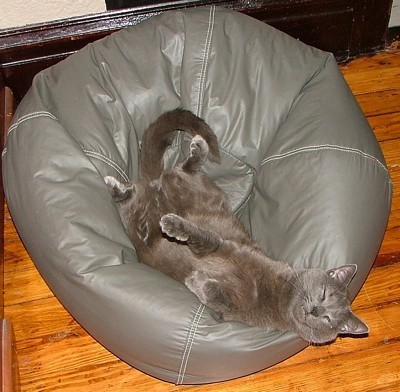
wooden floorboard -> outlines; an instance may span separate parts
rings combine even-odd
[[[383,151],[394,186],[392,208],[387,230],[376,262],[376,266],[400,261],[398,256],[400,245],[400,117],[400,45],[397,40],[386,52],[374,56],[362,57],[340,67],[344,76],[373,129]]]
[[[357,314],[367,322],[371,329],[369,337],[361,339],[340,338],[331,345],[319,347],[311,346],[289,359],[267,370],[233,381],[203,386],[176,386],[157,380],[134,369],[121,361],[96,342],[75,322],[50,291],[40,276],[19,240],[7,210],[5,216],[5,315],[13,321],[18,352],[22,392],[55,391],[83,391],[87,392],[118,391],[143,391],[162,392],[187,391],[268,391],[328,392],[333,391],[365,392],[370,391],[400,392],[400,173],[400,51],[390,49],[387,53],[357,59],[340,67],[344,75],[373,128],[383,150],[394,185],[393,206],[388,226],[376,264],[356,299],[353,306]]]

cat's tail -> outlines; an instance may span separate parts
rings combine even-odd
[[[180,109],[167,112],[161,115],[145,132],[142,139],[140,162],[140,175],[150,181],[159,178],[164,168],[164,163],[163,156],[166,150],[173,142],[175,131],[179,130],[187,132],[192,136],[200,135],[207,143],[209,147],[209,152],[208,157],[212,162],[220,163],[220,156],[217,137],[208,125],[201,119],[188,110]]]

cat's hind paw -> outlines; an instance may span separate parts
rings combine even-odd
[[[163,233],[170,237],[178,240],[183,242],[188,240],[189,236],[184,229],[182,219],[178,216],[174,214],[167,214],[162,216],[160,222],[160,226]]]
[[[230,309],[233,305],[229,297],[221,286],[220,282],[216,279],[206,275],[204,272],[198,271],[193,271],[185,280],[185,284],[188,289],[197,296],[200,301],[214,311],[218,316],[220,318],[224,319],[224,316],[229,313]]]
[[[188,157],[182,165],[183,170],[187,172],[197,172],[202,167],[204,163],[207,158],[209,150],[209,147],[206,141],[199,135],[197,135],[192,138],[190,145],[190,153]]]
[[[192,138],[190,146],[190,156],[193,157],[197,157],[204,158],[208,155],[209,147],[207,143],[204,139],[204,138],[199,135],[197,135]]]
[[[112,196],[115,201],[121,201],[132,196],[132,195],[135,191],[135,185],[130,183],[123,184],[114,177],[112,176],[106,176],[103,178],[106,185],[107,185]]]

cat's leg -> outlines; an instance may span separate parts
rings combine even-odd
[[[105,182],[108,187],[110,192],[112,196],[115,201],[121,201],[126,199],[132,196],[132,195],[135,191],[135,185],[131,183],[128,183],[124,184],[117,180],[115,177],[111,176],[105,176],[104,179]]]
[[[190,146],[190,154],[188,158],[183,162],[182,167],[183,170],[189,172],[194,172],[199,170],[203,165],[207,158],[209,150],[209,147],[207,143],[200,135],[195,135],[192,139]]]
[[[221,238],[216,233],[206,230],[201,229],[191,222],[174,214],[163,215],[160,221],[161,231],[167,235],[180,241],[186,241],[191,250],[196,256],[201,257],[216,251],[221,243]]]
[[[232,306],[232,302],[229,297],[221,286],[217,279],[212,278],[200,271],[193,271],[185,280],[186,287],[197,296],[202,303],[214,311],[221,317],[229,313],[230,309]]]

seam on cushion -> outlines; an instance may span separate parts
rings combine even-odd
[[[329,53],[329,54],[314,72],[312,73],[298,92],[298,93],[291,104],[286,116],[285,120],[281,123],[283,123],[290,117],[292,112],[296,107],[296,101],[299,96],[304,92],[304,90],[308,88],[311,81],[327,68],[329,62],[330,63],[333,59],[335,62],[335,59],[332,53]],[[275,136],[279,134],[279,132],[278,131],[275,135]]]
[[[187,338],[182,356],[180,367],[176,383],[178,385],[184,384],[183,383],[187,366],[191,351],[196,334],[199,323],[205,308],[204,304],[200,304],[196,312],[192,321],[191,326]]]
[[[7,136],[13,131],[19,127],[22,123],[31,119],[37,118],[40,117],[48,117],[54,120],[59,120],[52,113],[45,111],[37,111],[39,112],[35,112],[27,114],[19,118],[17,122],[15,124],[11,125],[7,133]]]
[[[36,111],[38,112],[34,112],[21,116],[16,123],[12,124],[9,128],[7,132],[7,137],[23,123],[29,120],[41,117],[47,117],[52,119],[58,121],[58,118],[51,113],[46,111]],[[5,147],[2,152],[2,158],[6,155],[7,151],[7,147]]]
[[[95,151],[84,149],[83,148],[84,153],[89,157],[91,157],[99,160],[105,163],[115,170],[126,182],[130,182],[129,177],[121,167],[115,162],[101,153]]]
[[[245,166],[250,170],[252,178],[252,186],[249,193],[243,202],[239,205],[235,211],[236,212],[243,208],[243,207],[249,200],[251,196],[252,190],[254,189],[255,183],[255,177],[257,173],[257,170],[246,162],[235,155],[219,146],[219,151],[233,158]],[[182,142],[178,142],[180,143],[175,143],[170,147],[173,148],[178,148],[184,143]]]
[[[211,6],[209,15],[208,28],[204,48],[203,57],[200,74],[199,89],[198,99],[196,113],[200,118],[203,110],[203,103],[205,86],[210,54],[212,38],[214,29],[215,15],[216,6]]]
[[[220,151],[221,151],[227,155],[230,156],[235,159],[239,162],[244,165],[250,170],[252,179],[252,185],[249,192],[247,196],[243,201],[237,208],[235,211],[236,212],[240,211],[248,202],[250,199],[252,193],[255,186],[255,178],[257,173],[256,169],[243,160],[239,158],[235,155],[228,151],[220,147]]]
[[[331,145],[327,144],[328,145],[310,146],[303,147],[283,153],[274,155],[265,159],[261,162],[261,166],[269,162],[279,160],[295,155],[305,152],[326,151],[326,150],[333,151],[337,151],[356,154],[373,161],[379,165],[384,171],[388,173],[388,171],[384,164],[381,163],[377,158],[358,149],[347,147],[335,145]]]
[[[253,173],[257,173],[257,170],[252,166],[246,162],[242,159],[236,156],[236,155],[225,149],[219,145],[219,150],[229,156],[235,159],[242,164],[249,168],[249,170]],[[183,142],[176,142],[169,147],[172,148],[178,148],[184,144]]]

